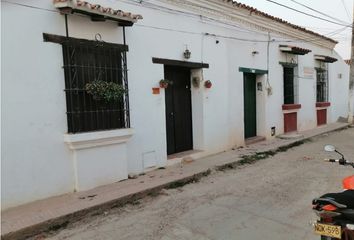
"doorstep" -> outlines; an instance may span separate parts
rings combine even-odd
[[[206,156],[209,155],[207,151],[197,150],[189,150],[183,152],[172,154],[167,156],[167,161],[166,166],[172,166],[176,164],[189,163],[196,160]]]
[[[267,140],[265,139],[267,138],[260,136],[256,136],[254,137],[246,138],[245,140],[245,144],[246,146],[254,144],[259,142]]]
[[[236,164],[241,160],[244,155],[273,150],[273,151],[285,146],[290,146],[300,140],[294,139],[285,139],[271,139],[273,140],[264,141],[248,146],[228,151],[198,159],[187,164],[174,165],[166,168],[152,171],[135,179],[131,179],[95,188],[87,191],[72,193],[41,200],[6,210],[2,212],[1,225],[2,229],[1,235],[2,239],[27,239],[30,237],[60,226],[65,225],[96,214],[100,214],[106,211],[109,212],[111,208],[123,206],[125,204],[133,202],[150,194],[156,193],[165,188],[169,188],[178,186],[195,181],[210,173],[213,170],[224,169],[232,164]],[[318,128],[302,132],[305,137],[299,141],[329,132],[348,128],[349,123],[336,123],[330,124],[323,128]]]
[[[304,138],[304,135],[302,134],[300,134],[296,132],[292,132],[283,134],[277,136],[277,138],[284,139],[299,139]]]

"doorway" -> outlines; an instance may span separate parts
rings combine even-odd
[[[164,65],[164,71],[165,79],[173,82],[165,90],[166,123],[167,153],[169,155],[193,149],[192,118],[191,91],[191,72],[189,68]]]
[[[257,126],[256,105],[256,74],[248,73],[244,73],[244,135],[245,139],[257,136]]]

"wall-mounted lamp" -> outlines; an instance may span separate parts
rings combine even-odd
[[[190,59],[191,55],[191,51],[189,50],[187,45],[186,44],[186,49],[183,54],[185,59]]]
[[[271,86],[270,86],[266,88],[268,96],[271,96],[273,94],[273,90]]]
[[[201,80],[200,79],[199,77],[193,77],[192,79],[192,83],[194,87],[198,88],[200,85]]]

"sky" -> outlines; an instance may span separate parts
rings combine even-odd
[[[339,42],[335,49],[344,59],[349,59],[351,54],[351,28],[338,25],[311,17],[277,5],[267,0],[237,0],[235,1],[240,2],[256,8],[271,15],[281,18],[289,22],[303,27],[329,37]],[[353,0],[279,0],[271,0],[296,9],[301,11],[337,22],[342,21],[344,25],[351,24],[353,16]],[[331,19],[327,17],[298,4],[298,3],[302,4],[337,19],[338,20]]]

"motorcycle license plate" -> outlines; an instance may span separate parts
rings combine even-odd
[[[320,223],[315,223],[314,228],[315,233],[319,234],[320,235],[334,238],[341,239],[341,226],[332,225]]]

